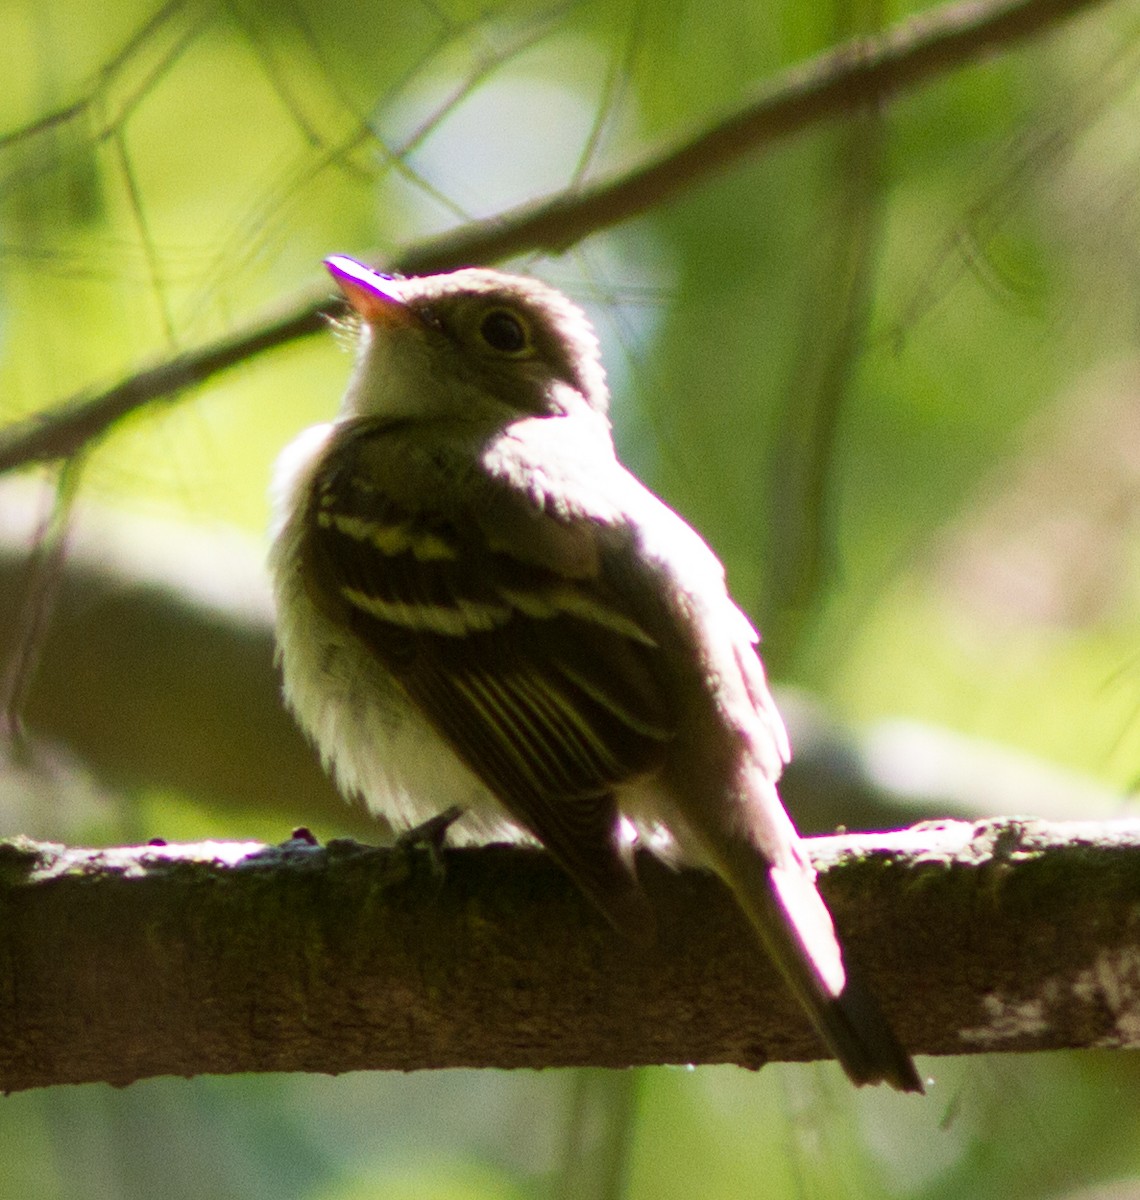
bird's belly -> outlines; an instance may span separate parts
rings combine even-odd
[[[353,635],[331,623],[299,589],[291,597],[279,597],[279,651],[286,699],[345,795],[359,797],[370,811],[386,820],[398,831],[410,829],[455,804],[467,814],[452,830],[452,841],[485,841],[504,838],[517,839],[519,832],[488,788],[464,764],[426,718],[410,702],[393,678],[353,640]]]

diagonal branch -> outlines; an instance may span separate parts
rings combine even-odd
[[[895,94],[941,76],[985,53],[1010,46],[1104,0],[965,0],[914,17],[873,38],[859,37],[787,72],[752,103],[684,143],[615,178],[518,208],[495,219],[470,224],[409,248],[391,267],[410,273],[426,273],[465,264],[495,262],[532,250],[563,251],[591,234],[650,211],[741,160],[811,126],[883,102]],[[68,456],[97,438],[124,415],[155,401],[166,400],[261,352],[320,331],[322,307],[329,306],[327,289],[319,286],[297,295],[285,311],[197,350],[174,356],[98,394],[79,394],[56,408],[13,425],[0,435],[0,472]]]
[[[671,871],[643,857],[639,868],[659,922],[655,946],[637,951],[607,928],[542,852],[506,846],[446,852],[442,879],[423,850],[371,850],[345,840],[320,847],[298,837],[277,848],[254,843],[78,850],[18,840],[0,843],[0,1091],[95,1080],[123,1084],[158,1074],[441,1068],[732,1062],[748,1066],[818,1057],[821,1049],[719,882],[699,870]],[[941,1054],[1134,1045],[1140,1035],[1140,822],[1061,824],[1013,820],[919,826],[899,833],[815,839],[810,847],[847,946],[913,1052]]]

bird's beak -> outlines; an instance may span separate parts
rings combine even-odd
[[[349,257],[337,255],[325,260],[325,264],[348,302],[363,320],[375,325],[387,325],[408,323],[414,320],[415,314],[399,294],[397,281],[389,279]]]

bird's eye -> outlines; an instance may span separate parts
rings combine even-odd
[[[530,337],[528,328],[517,314],[507,309],[500,308],[488,312],[483,318],[479,327],[480,333],[486,344],[494,350],[507,355],[518,355],[530,348]]]

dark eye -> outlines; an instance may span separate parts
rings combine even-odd
[[[488,313],[482,320],[479,327],[482,338],[494,350],[507,354],[516,354],[529,348],[529,338],[527,329],[522,320],[514,313],[506,309],[495,309]]]

